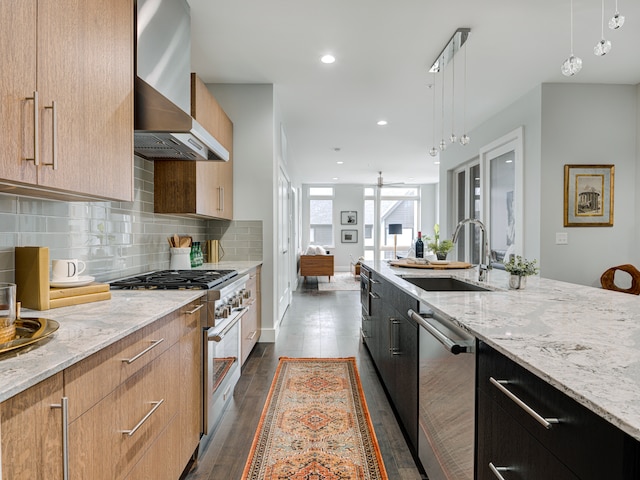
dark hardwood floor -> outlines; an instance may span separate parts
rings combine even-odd
[[[355,356],[367,403],[388,475],[391,480],[419,480],[423,478],[415,464],[380,383],[369,355],[359,336],[361,313],[358,291],[318,291],[315,277],[309,277],[308,281],[294,293],[292,302],[282,321],[279,334],[275,343],[258,343],[242,369],[242,375],[220,425],[210,438],[203,438],[197,463],[184,478],[188,480],[231,480],[240,479],[269,389],[280,357],[336,357]]]

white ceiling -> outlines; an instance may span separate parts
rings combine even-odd
[[[583,70],[573,78],[562,77],[560,66],[570,53],[569,0],[314,0],[190,0],[192,20],[192,67],[206,83],[272,83],[282,112],[289,149],[289,171],[304,183],[375,183],[380,169],[386,182],[432,183],[438,181],[438,167],[428,152],[434,142],[432,89],[433,75],[427,71],[458,27],[472,28],[467,47],[466,128],[468,132],[541,83],[551,82],[639,84],[640,80],[640,1],[618,0],[618,10],[627,18],[623,27],[615,32],[605,27],[604,36],[614,44],[610,54],[596,58],[592,48],[600,39],[601,0],[574,0],[574,53],[583,59]],[[464,55],[455,58],[455,133],[461,135]],[[445,139],[451,135],[451,88],[453,68],[451,62],[445,71]],[[436,144],[441,138],[441,73],[436,82]],[[614,14],[616,0],[605,0],[605,21]],[[330,66],[318,61],[324,53],[331,53],[338,59]],[[481,145],[475,145],[472,138],[468,147],[470,159]],[[376,126],[378,119],[388,120],[388,126]]]

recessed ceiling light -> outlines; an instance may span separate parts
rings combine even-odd
[[[388,124],[389,123],[385,120],[379,120],[377,123],[377,125],[382,126],[384,126]]]
[[[330,64],[335,62],[335,60],[336,60],[334,56],[329,54],[327,54],[321,57],[321,62],[326,64]]]
[[[342,161],[339,161],[335,162],[339,165],[341,165],[345,163]]]
[[[333,180],[336,181],[340,178],[337,177],[333,177]]]
[[[511,163],[514,161],[512,160],[506,160],[505,163]]]
[[[440,161],[434,161],[435,166],[436,165],[439,165],[440,163]]]

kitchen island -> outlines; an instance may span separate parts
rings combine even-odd
[[[391,283],[418,300],[428,303],[432,309],[446,316],[484,342],[636,439],[640,441],[640,299],[633,295],[535,277],[528,277],[525,290],[508,290],[508,273],[494,269],[489,271],[485,282],[477,282],[478,269],[443,270],[391,267],[385,262],[364,262]],[[426,292],[404,280],[401,276],[417,276],[454,277],[494,290],[490,292]]]
[[[426,269],[415,266],[391,267],[387,262],[365,262],[362,267],[361,299],[363,308],[362,337],[369,350],[412,450],[430,477],[486,480],[520,478],[552,478],[560,480],[640,479],[640,366],[638,297],[627,294],[529,276],[525,290],[508,290],[509,273],[492,269],[481,283],[476,269]]]

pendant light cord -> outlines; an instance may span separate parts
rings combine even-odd
[[[571,56],[573,56],[573,0],[570,0],[570,46]]]
[[[454,136],[455,124],[455,58],[456,54],[455,45],[455,40],[453,46],[453,52],[454,50],[452,61],[452,98],[451,107],[452,105],[451,132]]]

